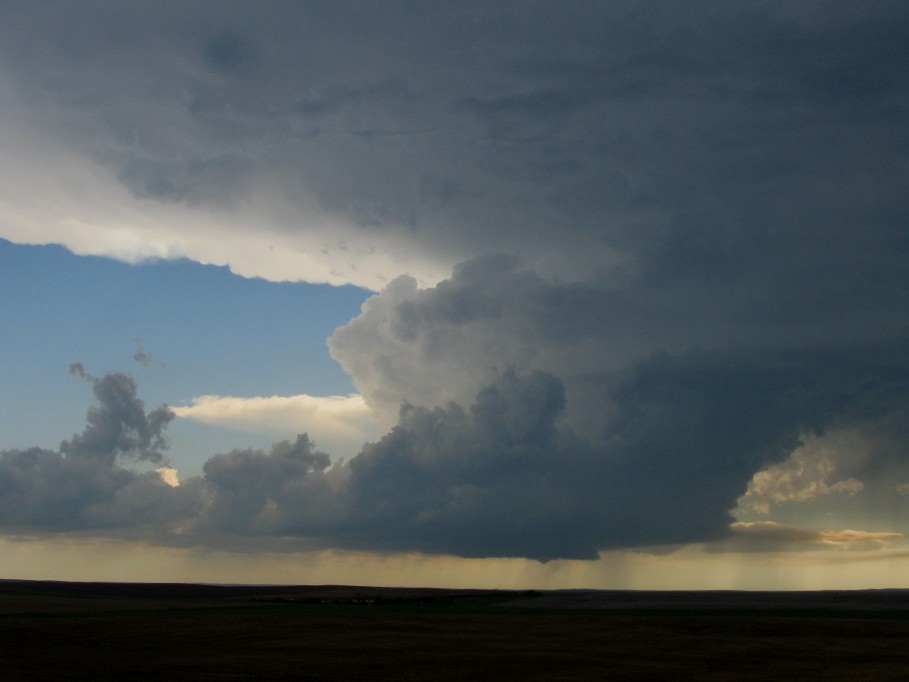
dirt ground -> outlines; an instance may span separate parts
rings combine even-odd
[[[191,585],[136,585],[0,581],[0,675],[4,680],[115,679],[221,680],[236,679],[386,680],[586,680],[590,679],[765,680],[773,679],[878,680],[909,679],[909,592],[897,591],[782,593],[728,592],[526,592],[334,587],[234,587]]]

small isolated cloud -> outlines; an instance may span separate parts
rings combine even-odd
[[[905,534],[896,532],[877,532],[847,529],[835,531],[807,529],[768,521],[738,522],[731,524],[732,537],[726,544],[733,549],[774,550],[794,545],[803,545],[809,548],[821,549],[825,548],[858,549],[862,550],[882,548],[905,539]]]
[[[822,496],[837,494],[855,495],[864,489],[864,483],[852,477],[832,481],[841,470],[856,466],[868,458],[871,446],[867,438],[858,432],[837,431],[821,437],[804,434],[801,438],[802,444],[784,461],[755,473],[750,482],[746,494],[739,500],[740,508],[750,509],[760,514],[769,515],[772,505],[787,502],[807,502]]]
[[[237,430],[281,437],[306,432],[322,447],[333,453],[348,456],[356,454],[364,442],[377,437],[376,425],[372,412],[360,395],[334,396],[315,396],[301,394],[293,396],[245,397],[207,395],[194,398],[192,405],[171,408],[178,417]]]
[[[163,367],[164,363],[145,349],[140,339],[136,338],[135,341],[136,350],[133,355],[133,360],[145,367],[155,366],[159,367]]]

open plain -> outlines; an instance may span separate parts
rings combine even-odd
[[[743,680],[776,679],[892,680],[909,678],[909,591],[803,592],[771,593],[752,592],[510,591],[324,586],[240,586],[0,581],[0,671],[4,680],[73,679],[160,679],[465,680],[469,679],[524,680],[653,679]]]

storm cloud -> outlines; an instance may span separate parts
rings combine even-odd
[[[53,452],[37,449],[2,452],[0,506],[4,526],[46,531],[130,528],[161,541],[173,541],[175,534],[197,545],[229,546],[249,537],[295,540],[308,546],[453,554],[466,557],[591,558],[608,549],[704,542],[726,538],[734,519],[731,512],[757,470],[783,461],[801,446],[800,435],[863,425],[906,414],[909,403],[909,368],[905,346],[879,348],[876,354],[844,348],[742,354],[693,352],[678,356],[656,355],[637,363],[612,386],[609,403],[602,406],[603,432],[596,441],[578,435],[565,422],[566,396],[558,377],[539,371],[520,376],[510,369],[479,391],[468,408],[451,401],[442,407],[402,406],[398,425],[347,463],[333,462],[305,436],[275,445],[269,451],[237,450],[208,459],[203,474],[171,487],[158,472],[139,473],[119,463],[130,460],[161,461],[162,430],[173,415],[164,407],[145,415],[131,379],[119,373],[91,380],[99,405],[89,409],[86,429]]]
[[[71,367],[73,374],[90,381],[98,404],[89,408],[84,430],[61,443],[58,451],[35,448],[0,451],[0,519],[5,527],[58,531],[130,527],[166,522],[185,512],[173,491],[156,471],[139,472],[129,465],[142,462],[163,464],[167,443],[163,432],[174,416],[164,405],[146,414],[134,381],[126,374],[114,373],[95,378],[87,374],[80,364]]]
[[[207,3],[135,2],[82,5],[6,3],[0,52],[5,100],[4,137],[8,158],[23,161],[9,178],[2,235],[15,241],[61,242],[76,250],[129,258],[184,255],[268,278],[357,283],[377,290],[405,271],[427,284],[441,280],[458,261],[489,252],[518,253],[543,274],[573,279],[628,271],[681,297],[731,292],[755,306],[771,291],[783,298],[796,286],[820,308],[843,298],[866,317],[880,316],[880,298],[905,272],[905,157],[909,139],[905,126],[908,10],[899,2],[852,5],[807,2],[717,3],[568,3],[556,13],[549,2],[495,3]],[[46,198],[39,214],[15,209],[38,191]],[[778,316],[801,314],[800,301],[774,307]],[[66,184],[71,173],[82,173],[81,188]]]
[[[335,473],[341,481],[337,522],[323,526],[323,540],[333,545],[378,550],[413,550],[471,556],[524,556],[543,560],[555,558],[594,558],[603,549],[710,541],[728,536],[732,512],[756,470],[782,462],[801,447],[805,434],[822,434],[833,428],[867,429],[877,434],[884,419],[900,419],[909,406],[909,372],[905,343],[877,346],[830,346],[768,351],[693,351],[675,355],[653,354],[618,373],[603,389],[605,400],[599,404],[601,430],[593,437],[582,437],[567,424],[568,403],[562,380],[539,369],[523,375],[509,369],[479,390],[470,403],[426,407],[405,404],[395,427]],[[893,466],[889,457],[866,463],[865,471]]]
[[[158,522],[201,544],[220,538],[281,537],[328,547],[535,558],[592,558],[605,549],[712,541],[728,535],[734,509],[851,508],[870,527],[895,508],[909,478],[909,287],[909,126],[909,6],[901,2],[615,3],[341,3],[6,3],[0,13],[0,85],[5,109],[0,128],[0,235],[19,243],[61,243],[74,251],[131,260],[180,257],[227,265],[242,276],[358,285],[374,291],[358,316],[332,334],[328,346],[380,423],[380,436],[345,463],[326,454],[306,435],[265,450],[239,449],[211,456],[200,475],[172,488],[141,466],[163,464],[163,430],[174,414],[163,407],[146,415],[126,375],[88,376],[100,404],[89,411],[86,429],[54,450],[6,450],[0,500],[4,524],[43,528],[85,528]],[[824,541],[791,525],[738,526],[738,533]],[[210,403],[214,419],[254,403]],[[901,511],[892,513],[887,532],[907,527]]]

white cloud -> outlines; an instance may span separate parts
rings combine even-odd
[[[179,487],[180,483],[177,469],[169,466],[161,467],[156,470],[163,482],[171,487]]]
[[[846,529],[838,531],[820,531],[819,535],[821,541],[825,543],[838,544],[882,542],[888,542],[905,539],[905,535],[897,532],[876,532]]]
[[[783,545],[796,544],[813,545],[818,547],[867,549],[883,546],[904,540],[906,536],[902,533],[894,532],[879,532],[847,529],[841,530],[817,530],[802,528],[770,521],[738,522],[731,524],[730,529],[733,534],[731,541],[732,546],[750,545],[767,549]]]
[[[246,397],[208,395],[194,398],[192,405],[171,408],[178,417],[237,430],[268,435],[280,438],[307,432],[318,447],[333,454],[349,457],[357,453],[364,442],[377,437],[376,424],[371,411],[360,395],[336,396],[313,396],[301,394],[296,396]]]
[[[426,284],[440,280],[445,270],[431,259],[419,257],[401,235],[385,234],[380,242],[341,217],[291,207],[280,197],[263,190],[237,206],[226,205],[200,210],[197,206],[156,201],[132,195],[106,168],[51,140],[39,140],[40,136],[0,122],[0,146],[4,160],[0,167],[0,236],[19,244],[60,244],[80,255],[100,255],[132,263],[155,258],[188,258],[204,264],[225,265],[238,275],[278,281],[305,281],[338,285],[351,284],[378,291],[391,279],[405,270]]]
[[[808,502],[818,497],[834,494],[854,495],[863,490],[864,484],[856,478],[850,477],[833,482],[834,478],[839,471],[853,467],[865,461],[870,456],[871,444],[867,437],[857,432],[840,430],[821,436],[803,435],[801,446],[795,449],[785,461],[755,473],[744,496],[739,501],[740,508],[747,508],[764,515],[769,514],[772,505],[787,502]]]

